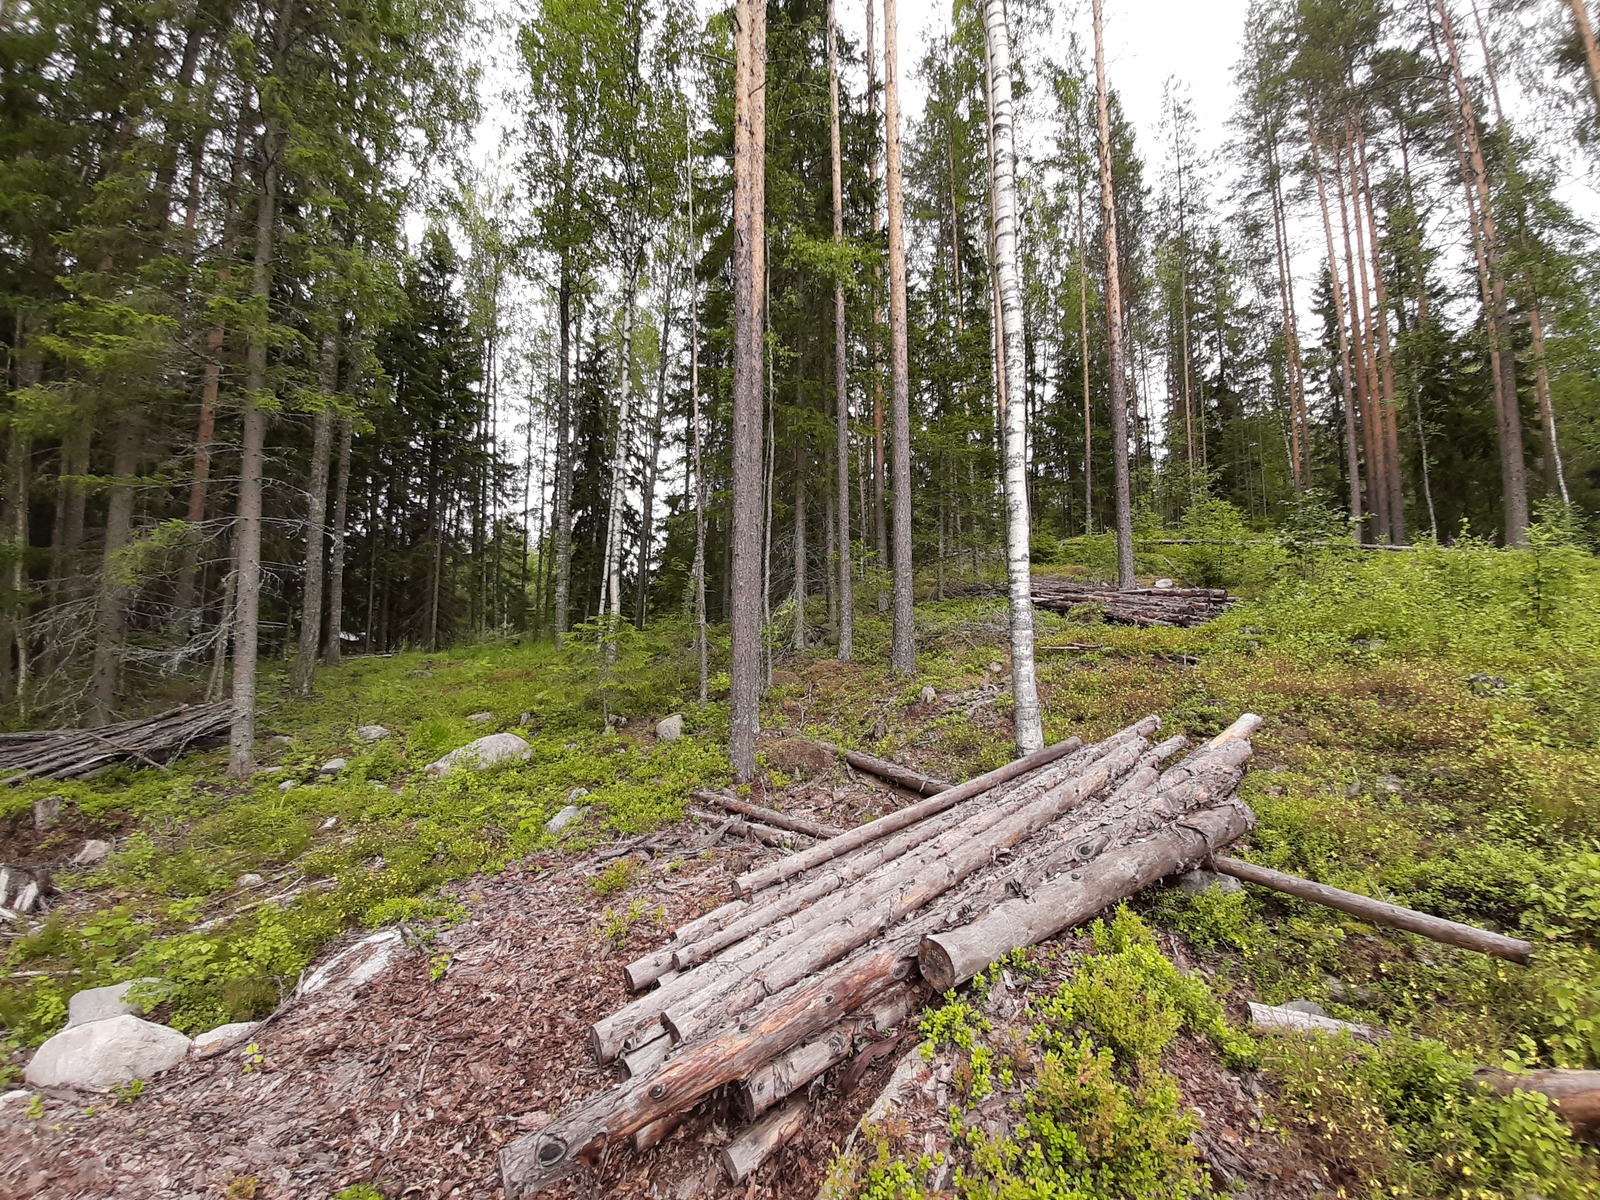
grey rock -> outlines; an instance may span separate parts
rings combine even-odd
[[[336,757],[325,762],[320,769],[320,773],[326,775],[335,775],[342,771],[347,767],[348,763],[347,759],[340,757]]]
[[[32,911],[38,906],[41,892],[39,884],[35,881],[30,880],[22,889],[13,903],[16,910],[24,914]]]
[[[670,742],[675,741],[682,737],[684,729],[684,718],[682,714],[672,714],[656,724],[655,733],[658,739]]]
[[[1403,780],[1396,776],[1390,775],[1380,775],[1377,782],[1385,791],[1391,794],[1399,794],[1403,788]]]
[[[993,674],[999,674],[1003,672],[1004,668],[1000,662],[996,661],[991,661],[987,666],[987,670]]]
[[[147,1079],[181,1063],[189,1051],[190,1039],[169,1027],[149,1022],[129,1013],[68,1028],[43,1043],[25,1070],[26,1081],[33,1087],[69,1087],[102,1091],[134,1079]]]
[[[568,804],[574,804],[579,800],[589,795],[588,789],[580,786],[571,789],[566,798]]]
[[[296,780],[283,780],[278,786],[280,791],[285,793],[299,785]]]
[[[937,697],[936,689],[931,685],[926,685],[919,691],[919,698],[922,703],[931,703],[935,701]]]
[[[531,748],[520,736],[507,732],[489,735],[478,739],[445,755],[427,766],[426,772],[431,775],[443,775],[457,769],[481,770],[506,761],[524,761],[531,756]]]
[[[338,823],[338,818],[336,814],[325,819],[319,827],[319,831],[329,831],[336,827]]]
[[[58,795],[52,795],[33,801],[33,822],[35,830],[42,831],[53,826],[59,819],[64,798]]]
[[[251,888],[261,886],[264,882],[264,877],[257,873],[246,873],[238,878],[235,885],[242,888]]]
[[[535,720],[534,714],[530,712],[524,712],[520,715],[518,724],[522,727],[526,727],[534,724]]]
[[[1243,892],[1243,885],[1238,879],[1205,869],[1197,868],[1182,873],[1177,878],[1174,886],[1187,895],[1198,896],[1211,891],[1216,891],[1225,894]]]
[[[207,1059],[225,1052],[229,1049],[246,1041],[259,1026],[259,1022],[237,1022],[220,1026],[195,1037],[190,1047],[190,1055],[197,1059]]]
[[[1297,999],[1286,1002],[1276,1007],[1289,1011],[1295,1011],[1318,1017],[1326,1018],[1330,1016],[1325,1009],[1315,1001],[1307,999]]]
[[[385,969],[403,949],[403,941],[399,930],[383,930],[348,946],[304,977],[296,993],[302,996],[322,993],[347,995],[373,979]]]
[[[1170,578],[1162,578],[1154,581],[1153,587],[1159,589],[1169,589],[1175,586],[1174,580]]]
[[[31,1100],[32,1093],[25,1089],[14,1089],[0,1095],[0,1106]]]
[[[581,806],[569,804],[548,821],[545,826],[545,832],[553,834],[557,834],[581,819],[588,810],[587,806]]]
[[[391,730],[381,725],[374,724],[360,726],[354,731],[358,740],[369,743],[383,740],[391,736]]]
[[[407,673],[406,678],[413,679],[425,679],[430,677],[432,672],[426,669],[417,669]]]
[[[70,861],[72,866],[94,866],[104,861],[110,854],[112,848],[109,842],[90,838]]]
[[[266,739],[269,746],[282,747],[293,746],[294,740],[293,736],[279,734]]]
[[[480,724],[490,722],[493,718],[493,713],[488,711],[481,711],[468,715],[466,720],[472,723]]]
[[[142,1015],[146,1010],[143,1006],[127,1002],[127,993],[138,983],[153,983],[158,982],[149,978],[127,981],[114,985],[81,990],[70,997],[68,1004],[68,1016],[67,1029],[127,1014]]]

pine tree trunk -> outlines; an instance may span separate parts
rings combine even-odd
[[[1086,254],[1087,236],[1084,196],[1085,183],[1080,171],[1078,183],[1077,224],[1077,262],[1079,282],[1079,343],[1081,355],[1081,374],[1084,441],[1083,466],[1084,492],[1084,533],[1091,536],[1095,530],[1093,514],[1091,389],[1091,380],[1088,320],[1088,267]]]
[[[907,293],[900,135],[900,114],[895,0],[883,0],[885,73],[885,144],[890,292],[891,389],[892,475],[892,575],[893,611],[890,662],[893,672],[909,677],[916,669],[913,603],[911,453]]]
[[[808,643],[806,619],[807,586],[806,507],[805,471],[797,469],[795,479],[793,546],[793,589],[791,597],[794,609],[793,649],[798,653],[804,652]]]
[[[731,568],[730,759],[736,777],[743,782],[754,775],[762,680],[761,559],[763,403],[762,386],[765,259],[764,248],[764,184],[766,19],[765,0],[737,0],[735,10],[735,112],[733,182],[733,277],[734,309]]]
[[[1384,485],[1387,491],[1390,520],[1388,534],[1390,545],[1407,544],[1407,527],[1404,505],[1404,486],[1400,463],[1396,414],[1397,390],[1388,322],[1388,302],[1375,208],[1367,162],[1364,130],[1357,118],[1354,162],[1359,168],[1359,179],[1352,180],[1358,216],[1364,210],[1372,264],[1378,357],[1383,398],[1379,413],[1384,452]]]
[[[873,426],[871,459],[873,532],[877,567],[880,572],[889,569],[888,529],[885,494],[886,459],[884,429],[884,381],[886,370],[881,333],[884,326],[884,312],[879,300],[882,288],[881,266],[875,257],[873,269],[873,297],[871,341],[873,350]],[[868,110],[872,124],[876,126],[878,118],[877,58],[874,44],[876,0],[866,0],[866,53],[868,80]],[[875,248],[882,231],[882,214],[879,202],[880,166],[878,144],[875,138],[869,165],[872,240]],[[879,585],[876,589],[876,607],[880,613],[889,609],[889,594]]]
[[[693,133],[686,135],[686,189],[688,221],[688,268],[689,286],[688,309],[692,442],[694,485],[695,547],[692,567],[698,668],[698,700],[703,707],[708,701],[708,629],[706,595],[706,523],[698,365],[698,297],[697,274],[699,250],[694,221]]]
[[[1588,72],[1596,103],[1597,116],[1600,116],[1600,49],[1593,26],[1585,6],[1585,0],[1567,0],[1572,10],[1579,41],[1583,49]]]
[[[291,690],[299,698],[309,698],[313,686],[321,632],[324,574],[327,546],[328,486],[331,461],[334,414],[330,398],[337,381],[338,341],[336,335],[329,333],[323,339],[321,376],[318,384],[325,398],[314,419],[313,446],[309,477],[302,603],[297,653],[291,675]]]
[[[1103,241],[1105,260],[1109,390],[1114,474],[1117,563],[1117,586],[1121,589],[1133,588],[1135,579],[1133,554],[1129,468],[1127,385],[1124,359],[1122,304],[1107,83],[1103,39],[1102,0],[1093,0]]]
[[[1016,165],[1011,52],[1004,0],[986,0],[985,13],[990,87],[989,112],[994,153],[992,183],[996,280],[1000,294],[1004,358],[1009,379],[1025,379],[1021,276],[1018,264],[1019,219],[1015,177]],[[1004,413],[1003,479],[1006,513],[1006,542],[1015,741],[1019,757],[1043,746],[1042,722],[1035,677],[1033,611],[1031,592],[1030,519],[1026,472],[1027,413],[1023,395],[1013,396]]]
[[[343,597],[347,540],[349,483],[351,470],[353,423],[350,417],[340,419],[340,432],[329,559],[327,627],[323,648],[323,661],[332,668],[339,665],[342,653]],[[369,643],[371,630],[369,624],[368,631]]]
[[[559,647],[569,627],[569,606],[572,554],[570,506],[573,483],[573,448],[571,444],[571,402],[572,304],[573,282],[569,251],[562,250],[558,290],[559,360],[557,388],[556,455],[556,479],[553,522],[556,541],[554,593],[554,641]]]
[[[1328,269],[1335,307],[1336,323],[1338,327],[1342,386],[1341,397],[1345,429],[1346,466],[1349,486],[1349,509],[1353,539],[1358,546],[1363,540],[1361,526],[1363,514],[1357,421],[1355,409],[1354,382],[1343,292],[1336,253],[1325,179],[1321,164],[1318,131],[1314,109],[1308,96],[1305,100],[1311,156],[1311,171],[1316,183],[1325,237]]]
[[[1381,441],[1377,432],[1376,385],[1368,346],[1367,283],[1364,262],[1358,276],[1345,191],[1342,148],[1336,144],[1334,148],[1334,181],[1343,241],[1348,292],[1351,342],[1355,358],[1359,418],[1366,471],[1366,503],[1374,519],[1363,540],[1378,541],[1388,527],[1387,493],[1382,484]]]
[[[11,546],[4,619],[5,635],[0,644],[0,699],[17,704],[19,715],[25,719],[27,711],[27,687],[30,664],[26,587],[29,531],[31,440],[16,424],[12,424],[7,439],[5,500],[6,538]],[[10,660],[13,649],[15,654],[14,665]]]
[[[1476,214],[1469,211],[1480,268],[1480,284],[1485,294],[1485,315],[1489,333],[1498,443],[1500,452],[1506,545],[1525,545],[1529,516],[1520,411],[1515,383],[1515,360],[1510,338],[1504,271],[1492,203],[1487,170],[1470,92],[1463,73],[1446,0],[1434,0],[1455,89],[1455,129],[1465,151],[1468,179],[1469,206],[1475,196]]]
[[[834,300],[835,466],[837,497],[828,528],[835,545],[830,555],[830,569],[837,571],[832,603],[836,611],[837,653],[840,661],[853,658],[853,624],[854,612],[850,526],[848,359],[844,281],[840,275],[835,279]],[[835,0],[827,0],[827,46],[829,70],[832,209],[835,251],[843,251],[843,207],[840,114]]]

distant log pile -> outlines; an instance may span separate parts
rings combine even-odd
[[[164,767],[190,747],[210,742],[226,734],[231,720],[231,702],[211,704],[179,707],[154,717],[104,726],[94,729],[58,729],[0,734],[0,783],[16,784],[35,779],[63,780],[88,778],[118,763]]]
[[[627,1081],[570,1110],[542,1130],[509,1142],[500,1159],[507,1196],[532,1195],[613,1146],[654,1146],[712,1091],[731,1086],[734,1108],[756,1123],[729,1146],[723,1165],[731,1181],[745,1177],[803,1124],[806,1109],[796,1094],[872,1035],[915,1012],[930,982],[941,989],[961,982],[1016,947],[1045,939],[1167,875],[1207,859],[1252,827],[1253,815],[1235,796],[1260,719],[1248,714],[1219,736],[1178,760],[1189,744],[1182,736],[1154,742],[1160,720],[1151,716],[1092,746],[1070,739],[953,788],[919,776],[919,790],[939,789],[922,801],[739,876],[733,900],[678,929],[667,946],[627,966],[628,985],[643,994],[591,1027],[589,1043],[598,1062],[620,1064]]]
[[[1032,598],[1036,606],[1051,611],[1064,613],[1081,606],[1099,609],[1107,621],[1144,627],[1159,626],[1193,627],[1214,619],[1226,611],[1231,602],[1225,589],[1158,587],[1121,590],[1108,587],[1078,584],[1059,579],[1035,578],[1032,585]]]

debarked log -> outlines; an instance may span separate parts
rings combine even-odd
[[[1370,923],[1398,928],[1441,942],[1526,965],[1533,951],[1531,943],[1307,880],[1255,864],[1221,856],[1211,864],[1217,872],[1346,912]]]
[[[816,745],[836,757],[842,757],[847,764],[855,769],[875,776],[923,796],[930,796],[950,789],[954,784],[931,777],[897,763],[852,750],[843,749],[829,743],[818,741]]]
[[[759,822],[819,840],[835,837],[845,832],[842,828],[789,814],[718,792],[707,790],[698,790],[690,794],[694,798]]]
[[[983,917],[963,927],[929,935],[918,946],[918,964],[924,979],[935,991],[946,991],[969,979],[1012,950],[1036,944],[1077,925],[1171,873],[1192,866],[1239,838],[1254,825],[1254,816],[1242,802],[1232,801],[1216,807],[1186,814],[1181,821],[1140,842],[1109,850],[1078,869],[1058,876],[1031,895],[1000,904]]]
[[[725,1177],[729,1183],[737,1183],[749,1176],[791,1139],[803,1126],[809,1114],[809,1108],[803,1097],[795,1097],[745,1130],[723,1149],[720,1156]]]

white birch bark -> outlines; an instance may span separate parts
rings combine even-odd
[[[1017,258],[1018,221],[1015,172],[1016,164],[1011,54],[1004,0],[985,0],[985,23],[988,53],[993,154],[992,205],[994,224],[995,270],[999,294],[1005,378],[1018,381],[1025,377],[1022,297]],[[1019,402],[1003,406],[1003,476],[1006,518],[1006,542],[1015,737],[1019,756],[1043,747],[1042,721],[1036,686],[1030,552],[1030,522],[1026,474],[1026,405]]]

